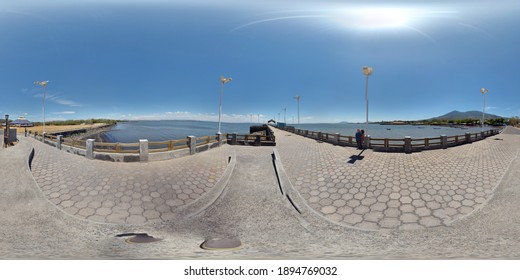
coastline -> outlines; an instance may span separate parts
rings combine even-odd
[[[108,124],[110,125],[106,125],[99,127],[87,129],[85,132],[72,135],[72,139],[73,138],[77,140],[82,140],[93,139],[97,142],[108,142],[109,138],[108,140],[104,135],[104,132],[108,131],[117,124]]]

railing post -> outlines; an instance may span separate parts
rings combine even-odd
[[[305,130],[304,133],[305,137],[309,136],[308,135],[308,130]]]
[[[465,139],[466,143],[470,143],[471,141],[471,133],[467,132],[465,134]]]
[[[233,133],[232,136],[232,142],[231,140],[232,143],[230,144],[235,145],[237,144],[237,133]]]
[[[466,131],[465,137],[466,135],[466,143],[470,143],[471,141],[471,133],[467,132]]]
[[[335,141],[336,145],[339,145],[340,143],[340,133],[336,133],[335,136]]]
[[[405,136],[404,141],[404,147],[405,153],[412,153],[412,140],[410,136]]]
[[[363,143],[365,149],[369,149],[371,145],[370,144],[371,137],[372,136],[368,135],[366,136],[365,137]]]
[[[482,131],[481,134],[481,139],[484,139],[485,137],[485,131]]]
[[[448,148],[447,147],[447,136],[445,135],[441,135],[441,147],[444,149]]]
[[[42,142],[45,143],[45,140],[46,132],[43,132],[42,135]]]
[[[260,135],[256,135],[255,144],[255,146],[260,146],[261,144],[261,137]]]
[[[140,162],[147,162],[149,159],[149,143],[147,139],[140,139],[139,142],[139,146]]]
[[[94,158],[93,153],[94,147],[94,143],[95,139],[87,139],[86,142],[86,158],[91,159],[93,159]]]
[[[322,139],[322,137],[323,135],[321,131],[320,130],[317,134],[317,140],[321,141]]]
[[[196,153],[196,137],[194,136],[189,136],[187,137],[188,139],[188,146],[190,150],[190,155],[192,155]]]
[[[216,134],[217,136],[218,145],[219,147],[222,146],[222,134],[223,133],[219,132]]]
[[[57,135],[57,139],[56,146],[60,151],[62,148],[62,139],[63,135]]]

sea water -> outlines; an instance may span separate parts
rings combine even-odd
[[[163,121],[130,121],[118,123],[108,131],[101,134],[101,138],[106,142],[136,143],[141,139],[147,139],[150,141],[161,141],[183,139],[189,136],[194,136],[199,137],[203,136],[216,135],[218,128],[218,122],[175,120],[165,120]],[[303,124],[299,125],[287,124],[301,129],[331,133],[339,133],[346,136],[354,136],[357,128],[366,130],[366,134],[374,138],[403,138],[407,136],[414,138],[429,138],[438,137],[442,135],[452,136],[457,135],[463,135],[467,132],[473,133],[480,132],[482,128],[476,127],[455,128],[440,126],[387,125],[371,124],[367,126],[365,124],[343,123],[318,123],[314,124]],[[221,131],[223,134],[227,133],[248,134],[250,125],[262,125],[257,123],[221,123]]]

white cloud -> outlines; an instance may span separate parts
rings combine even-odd
[[[52,114],[60,115],[61,114],[74,114],[77,112],[71,111],[65,111],[61,112],[53,112]]]
[[[59,104],[68,106],[73,107],[79,107],[82,105],[78,103],[73,101],[62,99],[57,99],[56,102],[57,103]]]
[[[58,95],[54,94],[46,94],[45,100],[51,101],[55,103],[72,107],[81,107],[82,105],[80,103],[66,99],[65,99]],[[41,98],[43,97],[43,93],[38,93],[33,96],[36,98]]]
[[[121,115],[117,118],[128,120],[192,120],[207,121],[211,121],[218,122],[218,114],[212,113],[195,113],[184,111],[178,111],[176,112],[166,112],[158,114],[146,115],[130,115],[132,114]],[[250,114],[223,114],[221,118],[222,122],[229,122],[238,123],[242,122],[247,123],[251,121],[251,117]],[[253,121],[258,121],[258,114],[254,114]],[[264,115],[260,115],[261,121],[266,121],[266,117]]]

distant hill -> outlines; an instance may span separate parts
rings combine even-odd
[[[471,111],[463,112],[457,111],[455,110],[444,115],[437,117],[435,117],[428,120],[454,120],[473,119],[481,119],[482,117],[482,112],[480,111]],[[485,118],[488,119],[506,118],[499,116],[485,113]]]

